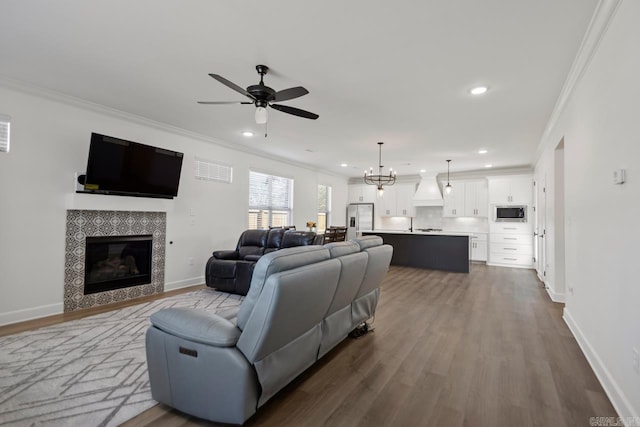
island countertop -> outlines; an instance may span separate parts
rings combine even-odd
[[[478,233],[475,232],[453,231],[422,231],[414,230],[416,231],[402,230],[371,230],[373,231],[362,232],[364,233],[387,234],[402,234],[425,235],[434,235],[457,236],[470,236]]]
[[[470,236],[475,233],[434,231],[429,232],[413,231],[374,230],[361,233],[365,235],[377,235],[383,238],[384,243],[393,246],[393,253],[391,264],[396,265],[449,271],[453,272],[470,273]]]

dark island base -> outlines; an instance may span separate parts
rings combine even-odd
[[[363,232],[363,235],[376,235],[382,237],[385,244],[390,244],[393,248],[392,265],[441,270],[454,272],[469,273],[470,269],[470,261],[469,236],[419,234],[414,234]]]

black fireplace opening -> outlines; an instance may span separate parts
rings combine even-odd
[[[86,237],[85,276],[84,295],[151,283],[152,241],[152,235],[140,235],[136,236]]]

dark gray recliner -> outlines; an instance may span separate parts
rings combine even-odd
[[[242,233],[239,239],[235,250],[214,251],[205,268],[205,279],[206,285],[222,291],[243,295],[247,294],[256,262],[265,254],[284,248],[309,245],[322,244],[323,236],[308,231],[297,231],[293,229],[275,228],[268,230],[247,230]]]

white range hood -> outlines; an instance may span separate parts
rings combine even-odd
[[[443,200],[441,191],[435,175],[421,175],[421,180],[413,198],[413,206],[443,206]]]

